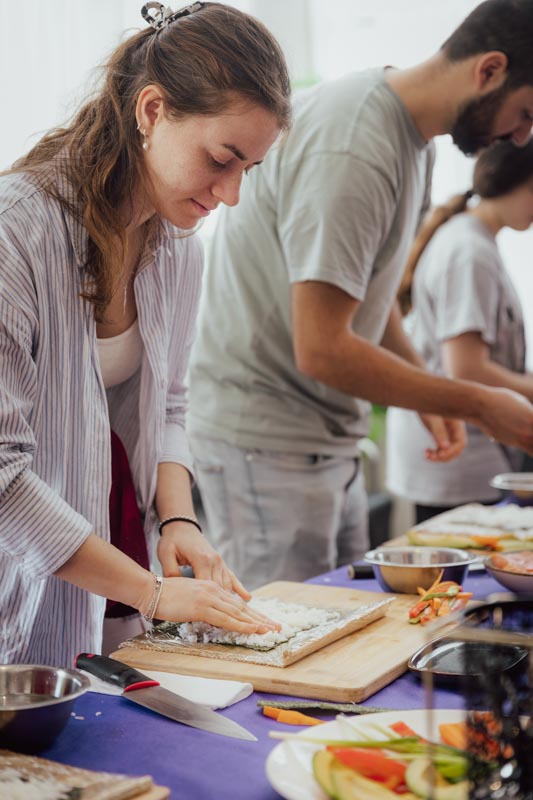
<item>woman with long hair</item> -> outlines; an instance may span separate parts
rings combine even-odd
[[[202,535],[191,500],[191,460],[184,433],[186,398],[184,381],[200,289],[202,256],[197,238],[187,234],[220,203],[237,204],[242,175],[258,164],[290,120],[290,87],[284,58],[274,38],[257,20],[224,4],[196,2],[177,13],[152,1],[141,9],[148,25],[118,46],[105,66],[101,87],[67,126],[50,131],[0,179],[0,661],[71,665],[78,651],[101,651],[105,597],[112,601],[110,616],[129,612],[176,621],[200,620],[246,633],[266,631],[276,626],[246,606],[249,594]],[[156,550],[165,578],[149,571]],[[180,577],[180,566],[193,567],[196,579]]]
[[[521,303],[502,261],[496,239],[497,234],[506,227],[519,231],[527,230],[533,222],[533,141],[520,148],[509,142],[501,142],[484,151],[475,164],[472,190],[451,199],[447,205],[438,208],[427,218],[412,248],[399,296],[404,313],[412,307],[412,312],[406,323],[413,343],[431,370],[437,373],[517,391],[533,401],[533,376],[525,371],[525,339]],[[494,474],[518,469],[522,453],[497,443],[475,426],[468,426],[468,444],[453,464],[427,463],[423,450],[431,445],[425,430],[413,413],[391,408],[387,420],[387,484],[391,491],[415,503],[417,523],[467,501],[489,503],[499,499],[499,492],[488,484]],[[471,196],[479,198],[476,205],[468,205]]]

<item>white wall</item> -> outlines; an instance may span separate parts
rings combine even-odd
[[[40,133],[65,120],[84,94],[83,87],[97,74],[93,68],[101,63],[126,29],[145,25],[140,14],[141,0],[0,0],[0,106],[2,113],[0,168],[5,167],[27,150]],[[428,57],[477,3],[471,0],[360,0],[234,0],[234,5],[261,18],[278,37],[286,53],[295,85],[301,85],[319,78],[333,78],[347,71],[387,63],[402,67]],[[533,232],[522,234],[504,232],[500,238],[503,255],[524,303],[530,356],[529,363],[533,367]],[[447,137],[440,137],[434,181],[434,202],[440,202],[451,194],[468,187],[471,163],[455,149]]]

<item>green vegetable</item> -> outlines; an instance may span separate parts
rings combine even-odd
[[[318,744],[342,747],[371,748],[387,750],[400,754],[403,760],[410,761],[423,757],[430,758],[441,775],[448,780],[456,782],[461,780],[466,776],[469,764],[477,763],[484,771],[488,765],[477,758],[472,754],[466,754],[462,751],[448,745],[428,743],[417,737],[400,737],[384,740],[334,740],[308,736],[302,737],[297,734],[288,734],[271,732],[269,737],[279,739],[289,739],[297,737],[300,741],[304,740]]]
[[[412,761],[407,768],[405,777],[407,785],[411,791],[424,800],[468,800],[469,794],[469,783],[466,779],[456,783],[445,782],[439,770],[435,770],[430,758],[423,757]]]

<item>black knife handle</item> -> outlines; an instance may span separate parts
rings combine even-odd
[[[158,682],[151,679],[146,675],[123,663],[114,659],[100,655],[85,653],[80,653],[75,660],[75,666],[86,671],[111,684],[116,685],[126,691],[136,688],[144,688],[148,686],[159,686]]]
[[[349,564],[347,568],[348,577],[351,579],[364,579],[373,578],[374,574],[372,565],[368,564]]]

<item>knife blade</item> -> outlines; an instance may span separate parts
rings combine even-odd
[[[122,697],[154,711],[175,721],[213,733],[251,741],[258,741],[253,734],[237,723],[218,714],[211,709],[202,706],[162,687],[158,682],[120,661],[104,656],[82,652],[75,658],[75,666],[86,671],[107,682],[123,689]]]

